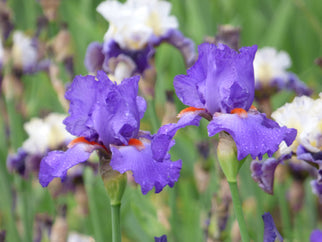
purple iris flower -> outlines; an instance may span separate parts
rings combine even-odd
[[[276,239],[281,242],[283,241],[283,239],[276,227],[272,217],[270,213],[265,213],[262,217],[264,224],[264,236],[263,241],[266,242],[272,242],[276,241]]]
[[[229,133],[235,141],[237,148],[237,158],[240,160],[250,154],[254,160],[257,156],[260,160],[266,152],[270,157],[279,148],[279,144],[284,140],[288,146],[292,143],[296,136],[296,130],[285,127],[281,127],[274,121],[267,118],[265,114],[259,112],[252,105],[254,98],[254,79],[253,60],[257,47],[255,46],[242,48],[237,52],[225,45],[219,44],[218,46],[207,43],[199,45],[199,56],[197,61],[191,68],[187,70],[187,75],[179,75],[175,77],[174,84],[175,90],[177,95],[182,102],[190,107],[184,110],[178,115],[180,119],[177,124],[171,124],[162,127],[159,131],[159,135],[163,134],[163,140],[170,140],[177,130],[188,125],[199,125],[200,117],[204,117],[210,121],[208,125],[208,135],[213,136],[222,131]]]
[[[158,147],[158,135],[151,135],[147,132],[139,130],[140,124],[140,120],[144,115],[146,104],[145,100],[141,97],[137,96],[139,76],[129,78],[124,80],[118,85],[112,82],[103,71],[99,71],[96,76],[77,76],[72,83],[66,93],[66,99],[70,101],[69,115],[64,121],[67,130],[72,134],[79,137],[70,143],[68,151],[52,151],[43,159],[40,165],[39,180],[42,186],[47,186],[53,178],[59,177],[64,181],[68,169],[78,164],[87,160],[92,152],[97,149],[111,154],[111,159],[110,164],[113,169],[123,173],[128,170],[132,170],[135,181],[141,185],[142,193],[145,194],[155,186],[155,192],[159,192],[168,184],[171,188],[179,177],[182,164],[180,160],[172,162],[168,151],[175,142],[166,143],[164,149],[167,151],[160,156],[158,150],[153,149],[154,146]]]
[[[193,41],[183,35],[180,31],[175,29],[171,29],[163,36],[152,36],[147,45],[143,48],[136,50],[126,49],[122,48],[115,40],[111,39],[103,43],[93,42],[88,46],[85,57],[85,66],[89,72],[95,72],[99,70],[103,70],[109,73],[113,73],[113,70],[111,68],[111,61],[121,57],[121,61],[129,62],[135,66],[133,69],[131,74],[138,74],[142,75],[144,71],[150,68],[151,60],[155,53],[155,48],[164,42],[168,43],[179,49],[185,60],[186,66],[191,66],[194,62],[196,57],[195,52],[195,47]]]

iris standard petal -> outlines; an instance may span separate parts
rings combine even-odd
[[[82,162],[85,162],[90,156],[90,155],[97,146],[83,143],[79,143],[65,151],[55,151],[49,152],[47,156],[43,158],[40,164],[39,177],[39,181],[42,186],[45,187],[55,178],[58,177],[64,180],[67,174],[68,169]]]
[[[98,140],[104,144],[107,148],[111,144],[121,145],[122,144],[127,144],[128,139],[135,137],[139,131],[140,121],[140,117],[142,114],[142,109],[140,112],[139,109],[137,99],[139,75],[124,80],[117,86],[114,82],[109,88],[104,96],[100,97],[98,101],[93,108],[92,121],[93,119],[93,126],[99,135]],[[97,76],[100,81],[107,77],[106,74],[101,73],[104,77]],[[144,108],[142,100],[140,104],[140,109]]]
[[[254,97],[254,81],[253,60],[258,46],[240,48],[239,53],[225,45],[219,44],[218,46],[209,44],[204,44],[199,47],[208,49],[207,60],[206,93],[205,92],[206,106],[207,110],[211,113],[220,112],[228,113],[235,108],[241,108],[248,110],[252,104]]]
[[[281,236],[276,227],[272,217],[270,213],[265,213],[262,217],[264,224],[264,235],[263,242],[273,242],[277,239],[280,242],[284,241],[283,240],[282,236]]]
[[[129,170],[133,172],[133,176],[135,180],[141,187],[142,193],[146,194],[155,187],[155,192],[157,193],[161,192],[163,188],[167,185],[172,188],[179,177],[182,164],[181,160],[171,162],[169,155],[166,155],[164,160],[160,163],[153,158],[150,140],[146,139],[140,139],[144,147],[142,148],[138,148],[134,146],[117,146],[111,145],[112,158],[110,164],[113,169],[123,173]]]
[[[205,82],[207,74],[207,59],[208,49],[212,45],[208,44],[203,44],[198,47],[199,56],[197,60],[194,65],[187,70],[187,75],[177,75],[174,79],[174,86],[176,93],[178,97],[185,105],[194,107],[203,108],[205,107],[205,97],[204,99],[205,91]]]
[[[64,121],[67,130],[72,134],[76,136],[80,136],[85,137],[90,140],[98,136],[97,131],[93,127],[92,118],[93,106],[98,102],[98,97],[102,96],[101,92],[105,92],[113,83],[102,80],[103,81],[96,81],[95,76],[88,75],[86,76],[76,76],[72,83],[66,91],[65,98],[70,101],[69,115]]]
[[[257,156],[260,160],[263,155],[267,153],[270,156],[277,151],[281,142],[285,141],[287,145],[291,144],[295,138],[297,131],[294,129],[289,129],[285,126],[281,127],[274,121],[266,118],[266,115],[261,113],[254,114],[248,113],[246,117],[241,117],[237,114],[224,114],[216,113],[208,126],[208,135],[212,136],[221,131],[226,131],[232,136],[236,144],[238,152],[238,160],[244,159],[249,154],[254,160]]]

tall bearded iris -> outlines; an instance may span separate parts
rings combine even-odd
[[[117,76],[128,77],[135,73],[142,75],[147,69],[151,68],[152,57],[155,55],[155,47],[164,42],[169,43],[181,51],[187,66],[191,66],[195,60],[195,52],[194,43],[190,39],[185,37],[178,29],[178,22],[175,16],[170,15],[171,5],[169,2],[161,0],[128,0],[123,3],[116,1],[104,1],[97,6],[97,10],[109,23],[109,27],[104,37],[104,43],[93,42],[88,47],[85,58],[85,65],[89,72],[95,72],[102,69],[108,73],[112,73],[118,80]]]
[[[180,119],[177,124],[170,124],[161,128],[159,131],[160,138],[163,134],[163,140],[170,140],[177,130],[188,125],[198,125],[201,117],[207,118],[210,122],[208,125],[208,135],[212,136],[222,131],[229,133],[235,141],[237,148],[237,157],[239,161],[249,155],[253,158],[261,158],[266,153],[270,156],[277,150],[281,142],[285,141],[287,145],[291,144],[295,138],[297,130],[284,127],[280,127],[277,123],[267,118],[265,114],[258,112],[252,105],[254,98],[254,81],[253,60],[257,47],[255,46],[242,48],[237,52],[224,45],[216,45],[205,43],[199,46],[199,57],[195,64],[187,71],[187,75],[179,75],[175,77],[174,85],[176,93],[180,100],[185,104],[191,107],[185,109],[178,115]]]
[[[158,150],[153,150],[153,146],[160,146],[154,142],[158,142],[157,135],[153,135],[139,130],[140,124],[140,120],[143,116],[146,108],[145,100],[141,97],[137,96],[139,77],[135,77],[124,79],[122,83],[118,85],[110,80],[104,72],[99,71],[96,77],[91,75],[85,76],[77,76],[69,88],[66,93],[66,97],[70,102],[69,116],[64,121],[67,130],[72,134],[79,137],[71,142],[67,151],[54,151],[49,153],[42,161],[40,166],[39,179],[42,186],[47,186],[55,176],[65,179],[68,169],[82,162],[86,161],[94,150],[99,150],[104,153],[111,155],[110,166],[121,173],[132,170],[135,181],[140,184],[143,194],[145,194],[154,187],[156,192],[160,192],[164,186],[168,185],[172,187],[179,177],[181,166],[181,161],[171,162],[168,152],[173,142],[167,143],[166,152],[159,156]]]

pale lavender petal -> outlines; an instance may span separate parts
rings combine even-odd
[[[55,178],[58,177],[64,180],[67,174],[68,169],[82,162],[85,162],[90,156],[93,150],[97,148],[96,146],[90,145],[83,143],[78,143],[66,151],[55,151],[49,152],[47,156],[43,158],[40,164],[39,177],[39,181],[42,186],[45,187]]]
[[[322,201],[322,181],[314,180],[310,182],[312,189],[313,193],[316,194]]]
[[[277,151],[281,142],[285,141],[288,146],[293,142],[296,136],[297,132],[295,129],[289,129],[285,126],[281,127],[274,121],[266,118],[266,115],[261,113],[255,114],[248,113],[246,117],[241,117],[237,114],[224,114],[216,113],[208,126],[208,133],[210,137],[222,131],[226,131],[232,136],[236,144],[238,153],[238,160],[244,159],[249,154],[254,160],[257,156],[260,160],[265,153],[271,156]]]
[[[188,112],[181,117],[177,123],[172,123],[164,125],[160,128],[152,141],[152,145],[151,146],[154,159],[158,161],[162,161],[164,158],[169,149],[169,146],[171,146],[172,139],[178,130],[185,127],[190,125],[199,126],[200,121],[202,117],[199,115],[204,111],[197,111],[193,112]]]
[[[259,187],[269,194],[273,194],[274,176],[275,170],[278,165],[284,160],[289,159],[291,158],[291,154],[287,154],[282,156],[277,159],[273,158],[267,158],[269,159],[263,161],[253,160],[250,167],[252,172],[252,177],[254,181],[258,183]]]
[[[123,173],[127,171],[132,171],[135,180],[141,187],[142,193],[146,194],[155,187],[155,192],[159,194],[165,186],[173,187],[175,183],[179,177],[182,164],[181,160],[173,162],[170,159],[170,155],[166,155],[163,161],[159,162],[154,159],[153,158],[150,140],[146,139],[140,139],[144,146],[144,148],[138,148],[134,146],[117,146],[111,145],[112,158],[110,164],[113,169]]]
[[[310,242],[321,242],[322,240],[322,231],[317,229],[316,229],[312,231],[310,237]]]
[[[101,43],[97,42],[93,42],[91,43],[90,43],[86,51],[84,63],[86,68],[88,71],[89,72],[95,73],[103,68],[103,65],[105,57],[103,53],[103,46]]]
[[[262,217],[264,224],[264,235],[263,242],[273,242],[277,239],[280,242],[284,241],[283,240],[282,236],[281,236],[276,227],[272,217],[270,213],[265,213]]]

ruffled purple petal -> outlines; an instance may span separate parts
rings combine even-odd
[[[70,116],[65,119],[64,122],[68,131],[75,136],[82,136],[90,141],[94,140],[102,143],[107,147],[111,144],[127,144],[128,139],[136,136],[139,130],[140,123],[140,119],[143,115],[146,107],[145,103],[142,99],[137,97],[139,76],[134,77],[123,80],[121,84],[113,83],[103,71],[98,71],[96,78],[93,76],[77,76],[66,93],[66,97],[70,102]]]
[[[248,110],[252,104],[254,97],[254,79],[253,60],[258,46],[240,48],[239,53],[225,45],[219,44],[218,46],[210,44],[203,44],[199,47],[208,49],[207,60],[206,94],[205,94],[207,110],[212,114],[216,112],[230,113],[231,110],[235,108],[241,108]]]
[[[315,231],[314,229],[311,233],[310,238],[310,242],[321,242],[322,240],[322,231],[317,229]]]
[[[282,236],[281,236],[276,227],[272,217],[270,213],[265,213],[262,217],[264,224],[264,235],[263,242],[273,242],[277,239],[278,241],[282,242],[283,240]]]
[[[172,123],[164,125],[160,128],[152,141],[151,148],[152,148],[153,158],[157,161],[162,161],[167,153],[171,145],[172,140],[177,131],[180,129],[190,125],[199,126],[200,121],[202,117],[198,116],[204,111],[195,111],[193,112],[188,112],[181,117],[177,123]]]
[[[97,138],[98,134],[96,130],[93,128],[92,119],[93,107],[98,101],[98,97],[102,96],[102,93],[106,92],[112,84],[111,82],[103,81],[96,81],[94,76],[88,75],[86,76],[76,76],[69,88],[66,90],[65,98],[70,101],[70,107],[69,112],[70,116],[67,117],[64,121],[67,130],[72,134],[76,136],[81,136],[85,137],[90,140]]]
[[[201,44],[198,48],[199,55],[197,60],[194,65],[187,70],[187,75],[179,75],[175,76],[174,81],[174,87],[177,95],[181,102],[188,106],[200,108],[205,108],[205,86],[206,82],[205,82],[207,74],[207,57],[209,50],[212,46],[209,44]]]
[[[240,48],[239,53],[225,45],[219,44],[218,46],[207,43],[203,43],[198,48],[199,56],[195,64],[187,71],[187,75],[179,75],[175,77],[174,86],[177,94],[179,98],[184,104],[195,107],[205,107],[211,113],[220,112],[229,113],[232,109],[237,108],[249,109],[254,99],[254,81],[253,60],[258,46]]]
[[[105,57],[103,53],[103,46],[101,43],[97,42],[93,42],[91,43],[90,43],[86,51],[84,63],[86,68],[88,71],[89,72],[96,73],[97,71],[102,69]]]
[[[253,114],[248,112],[247,117],[241,117],[236,114],[224,114],[216,113],[208,126],[208,133],[210,137],[222,131],[228,132],[233,138],[236,144],[238,152],[238,160],[245,158],[249,153],[254,160],[257,156],[260,160],[265,153],[266,153],[270,156],[277,151],[281,142],[285,141],[288,146],[293,142],[296,136],[297,132],[295,129],[289,129],[285,126],[281,127],[274,121],[266,118],[266,115],[261,113]]]
[[[153,158],[151,146],[151,141],[145,138],[144,137],[141,141],[145,147],[143,149],[132,146],[117,146],[111,145],[112,158],[110,164],[113,169],[123,173],[129,170],[133,172],[133,176],[135,180],[141,187],[142,193],[146,194],[155,187],[155,192],[157,193],[161,192],[163,188],[167,185],[172,188],[179,177],[182,164],[181,160],[173,162],[170,159],[170,155],[168,154],[165,156],[163,161],[159,162],[154,159]]]
[[[45,187],[55,178],[58,177],[64,180],[67,174],[68,169],[82,162],[85,162],[90,156],[93,150],[97,148],[96,146],[90,145],[83,143],[78,143],[66,151],[55,151],[49,152],[47,156],[43,158],[40,164],[39,177],[39,181],[42,186]]]
[[[93,126],[99,135],[98,140],[104,144],[107,148],[111,144],[121,145],[122,144],[127,144],[128,139],[135,137],[139,131],[140,121],[144,107],[142,100],[140,102],[140,112],[137,103],[137,97],[139,76],[124,79],[119,85],[112,83],[104,95],[99,98],[93,109],[92,118]],[[111,82],[108,78],[106,74],[102,72],[98,72],[97,79],[103,83]]]
[[[194,42],[190,39],[184,36],[179,30],[175,29],[170,29],[166,34],[160,37],[154,38],[151,40],[152,45],[156,46],[157,45],[161,44],[163,42],[167,42],[177,48],[181,53],[184,58],[186,67],[189,67],[193,65],[196,60],[197,54],[196,56],[195,46]]]
[[[257,160],[253,160],[250,167],[252,172],[252,177],[254,181],[258,183],[259,187],[269,194],[273,194],[274,176],[275,170],[278,165],[284,160],[289,159],[291,158],[291,154],[287,154],[282,156],[277,159],[273,158],[269,158],[266,160],[261,162]]]

